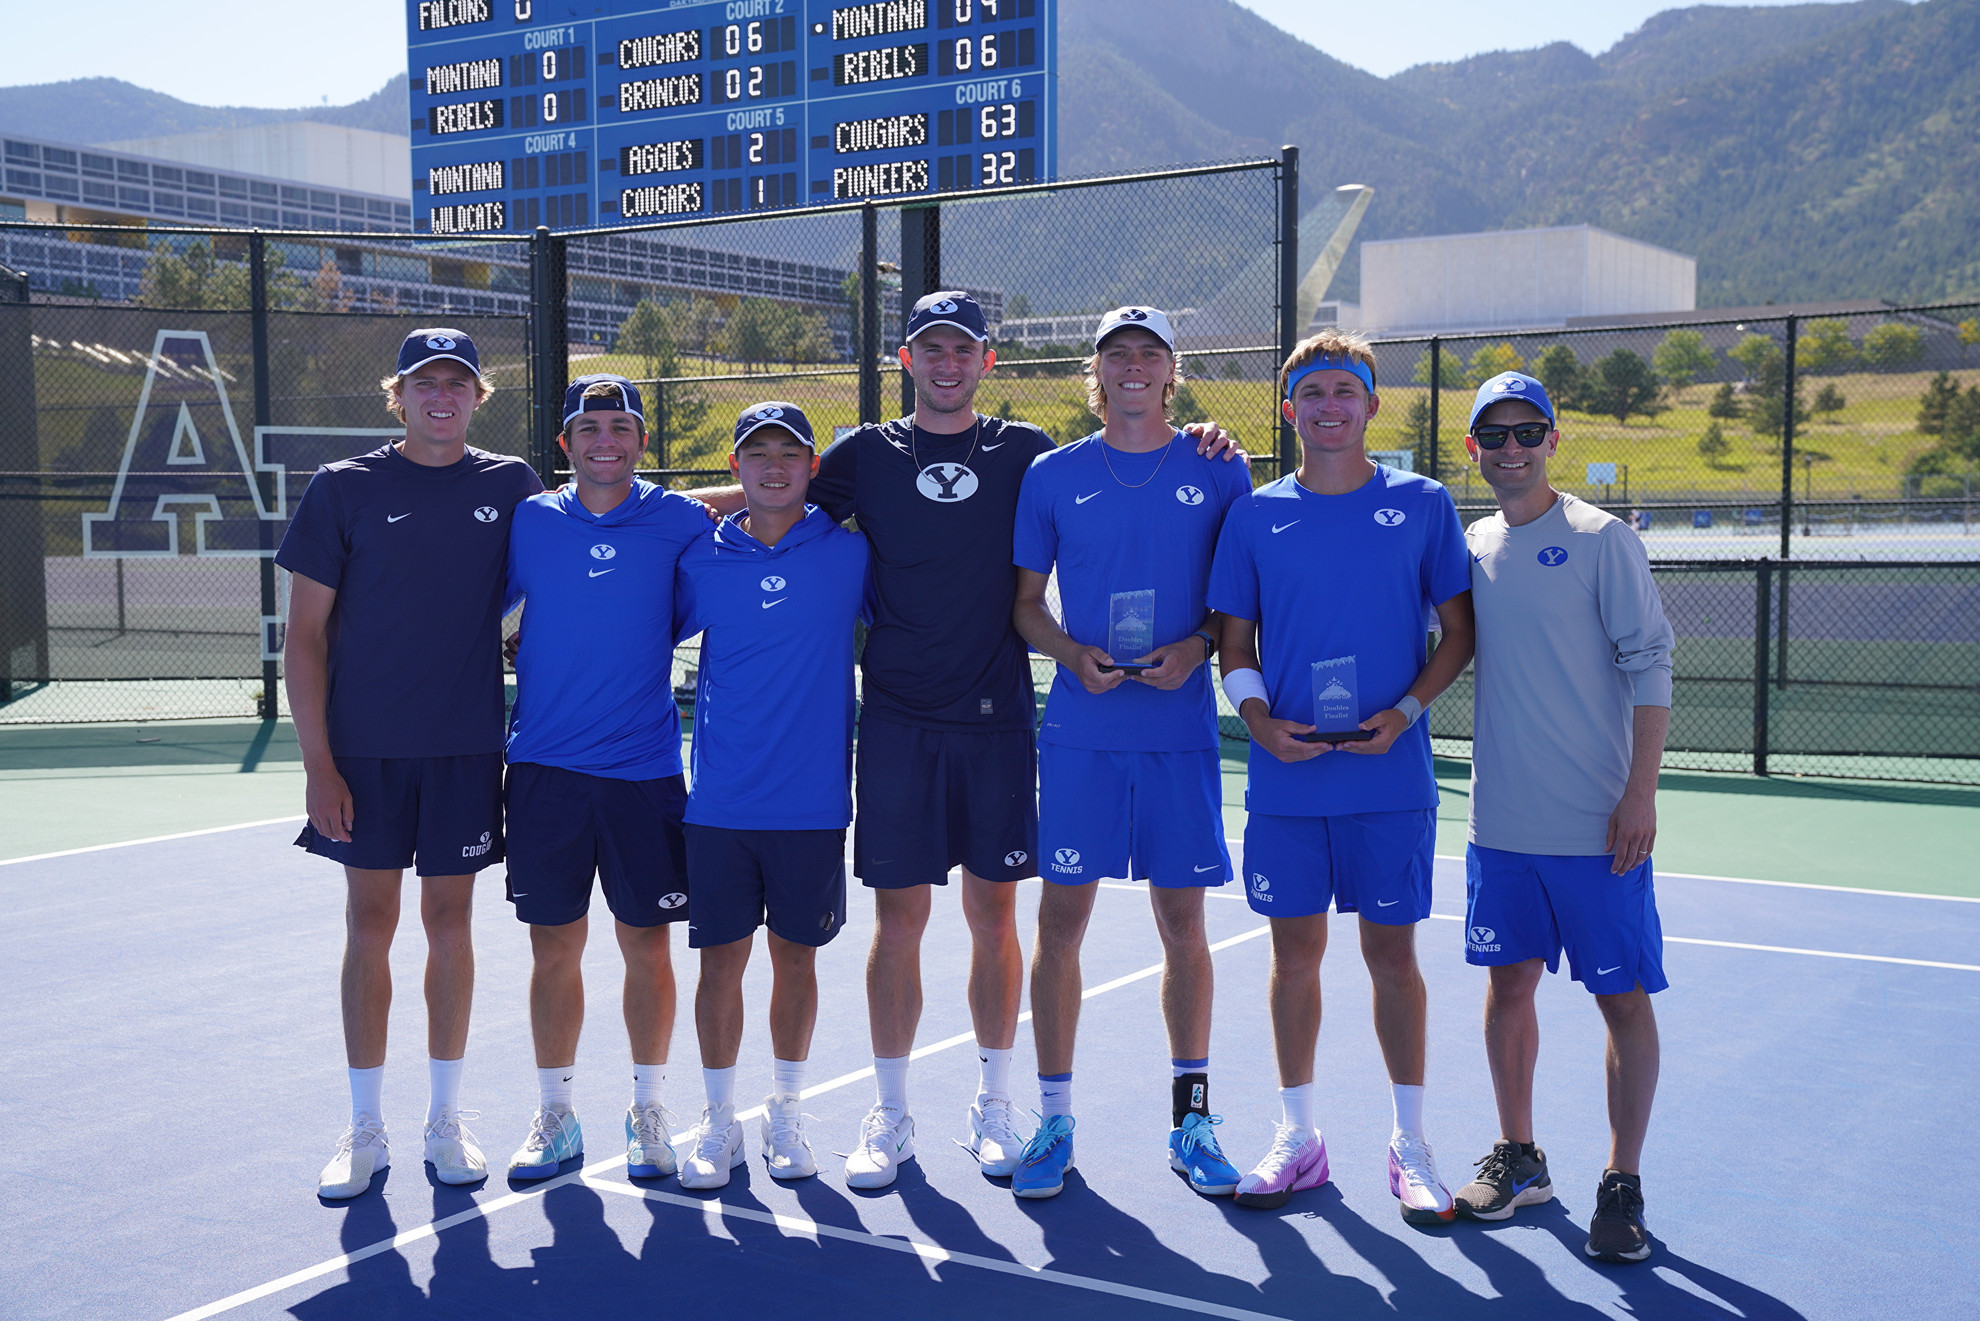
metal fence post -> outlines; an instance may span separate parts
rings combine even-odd
[[[905,338],[907,316],[913,303],[942,287],[940,242],[941,230],[940,206],[930,206],[905,208],[900,212],[902,285],[901,300],[902,333]],[[904,372],[901,379],[901,410],[904,415],[912,412],[915,406],[914,385],[911,377]]]
[[[557,465],[556,436],[561,429],[560,408],[568,376],[564,242],[546,227],[538,226],[531,240],[530,343],[531,432],[527,449],[529,460],[546,486],[554,484]]]
[[[39,446],[30,275],[0,266],[0,302],[20,305],[0,323],[0,495],[4,495],[9,514],[0,521],[0,707],[13,700],[13,684],[45,682],[52,677],[47,614],[48,584],[40,450]]]
[[[1289,357],[1304,327],[1297,325],[1298,285],[1300,275],[1298,245],[1299,207],[1299,147],[1285,144],[1282,148],[1279,182],[1278,250],[1279,262],[1277,297],[1278,325],[1278,359],[1273,368],[1275,383],[1277,370]],[[1276,388],[1274,406],[1278,422],[1279,476],[1295,471],[1299,463],[1297,436],[1293,425],[1285,420],[1283,409],[1278,407]]]
[[[251,361],[254,393],[253,421],[257,430],[272,425],[272,400],[269,357],[269,316],[265,236],[258,228],[249,235]],[[258,717],[265,722],[279,718],[278,665],[274,658],[276,630],[267,622],[278,617],[274,555],[274,521],[258,519],[260,614],[263,622],[258,632],[258,648],[262,656],[262,693],[258,705]],[[268,492],[267,507],[275,508],[282,493]]]
[[[879,367],[880,311],[877,209],[870,200],[863,204],[861,214],[860,304],[858,309],[857,356],[859,367],[859,418],[862,424],[877,424],[880,420],[880,374]]]
[[[1784,690],[1788,683],[1789,576],[1791,559],[1791,528],[1793,516],[1792,482],[1798,405],[1797,355],[1798,315],[1789,313],[1785,325],[1784,386],[1782,448],[1782,520],[1780,542],[1780,578],[1778,603],[1775,614],[1777,657],[1775,669],[1777,685]]]
[[[1433,335],[1430,341],[1430,387],[1428,452],[1429,466],[1426,474],[1433,480],[1443,481],[1440,466],[1440,444],[1439,437],[1441,390],[1441,338]]]
[[[653,387],[654,393],[653,412],[654,424],[650,431],[650,447],[656,469],[664,470],[668,467],[667,448],[668,422],[666,388],[666,380],[656,380]]]
[[[1755,629],[1753,696],[1753,773],[1758,776],[1768,775],[1769,710],[1768,656],[1773,562],[1763,557],[1756,565]]]

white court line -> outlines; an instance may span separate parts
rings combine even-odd
[[[265,826],[307,820],[304,814],[246,822],[144,838],[4,859],[0,859],[0,866],[72,856],[119,848],[170,841]]]
[[[1664,942],[1753,951],[1780,953],[1858,961],[1865,961],[1931,968],[1980,972],[1978,965],[1856,953],[1684,937],[1665,935]],[[1431,913],[1431,919],[1464,922],[1464,915]]]
[[[952,1263],[1043,1281],[1239,1321],[1284,1321],[1273,1315],[1244,1310],[1182,1296],[974,1254],[952,1251],[917,1241],[822,1224],[805,1217],[779,1214],[604,1180],[586,1180],[586,1187],[703,1212],[705,1216],[734,1218],[769,1225],[787,1231],[907,1253],[929,1262]]]

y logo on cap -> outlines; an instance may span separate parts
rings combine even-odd
[[[1548,546],[1538,552],[1537,559],[1539,563],[1551,567],[1557,567],[1566,562],[1569,553],[1563,548],[1558,546]]]
[[[1148,318],[1148,312],[1139,308],[1125,308],[1120,316],[1123,321],[1145,322]]]
[[[592,558],[599,560],[609,560],[616,557],[616,548],[608,544],[598,544],[591,547],[589,553]]]
[[[1494,383],[1492,388],[1494,393],[1523,393],[1526,388],[1525,381],[1514,376]]]
[[[784,411],[781,407],[767,406],[758,410],[752,415],[759,420],[773,420],[783,417]]]
[[[1403,511],[1391,508],[1383,508],[1375,511],[1373,516],[1375,521],[1382,526],[1389,527],[1400,526],[1405,520],[1406,516]]]
[[[439,351],[450,351],[456,347],[456,342],[452,337],[441,335],[427,337],[425,343],[427,348]]]
[[[947,315],[954,312],[958,309],[958,304],[951,300],[944,299],[930,305],[927,311],[937,315]]]
[[[780,576],[772,575],[764,578],[760,581],[760,588],[766,592],[776,592],[783,591],[787,585],[786,580]]]
[[[1176,499],[1185,505],[1194,506],[1202,504],[1205,498],[1204,494],[1200,489],[1193,486],[1186,485],[1176,489]]]

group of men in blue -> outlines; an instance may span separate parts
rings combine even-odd
[[[1368,342],[1334,330],[1303,340],[1279,372],[1280,409],[1301,440],[1301,467],[1257,487],[1229,434],[1169,421],[1182,374],[1174,329],[1159,309],[1123,306],[1100,319],[1085,380],[1099,432],[1059,448],[1038,428],[976,414],[972,400],[996,360],[980,305],[949,290],[914,305],[899,356],[915,387],[915,413],[820,448],[802,408],[771,399],[741,411],[728,462],[737,486],[675,493],[636,476],[648,429],[638,386],[611,374],[571,383],[560,438],[572,479],[547,493],[524,463],[466,447],[466,421],[489,391],[470,337],[447,328],[413,331],[384,387],[406,439],[318,472],[277,555],[294,577],[286,675],[310,787],[302,847],[345,864],[351,903],[343,991],[353,1116],[318,1184],[324,1198],[357,1196],[390,1161],[380,1102],[391,941],[403,869],[417,868],[428,940],[430,1102],[424,1153],[442,1182],[474,1183],[487,1169],[458,1106],[473,970],[466,925],[474,873],[505,860],[508,897],[532,938],[531,1019],[540,1101],[508,1176],[550,1177],[584,1151],[573,1095],[588,917],[597,880],[622,949],[633,1091],[623,1126],[629,1174],[718,1189],[748,1156],[735,1099],[745,971],[761,925],[773,965],[771,1090],[758,1113],[761,1155],[775,1179],[817,1173],[800,1099],[819,999],[814,956],[846,923],[845,843],[876,907],[866,986],[877,1095],[845,1168],[849,1186],[885,1188],[916,1154],[906,1078],[922,1001],[918,954],[935,887],[958,869],[972,943],[969,997],[981,1070],[963,1148],[1021,1198],[1058,1195],[1074,1162],[1073,1073],[1083,939],[1102,877],[1145,882],[1166,961],[1162,1009],[1171,1053],[1170,1166],[1198,1193],[1269,1208],[1332,1178],[1313,1096],[1328,911],[1356,915],[1395,1106],[1387,1178],[1405,1220],[1501,1219],[1554,1194],[1532,1127],[1536,986],[1564,949],[1608,1021],[1611,1139],[1586,1250],[1607,1261],[1647,1258],[1639,1170],[1659,1050],[1648,995],[1665,987],[1650,867],[1656,770],[1668,721],[1670,640],[1641,545],[1622,523],[1547,484],[1559,421],[1539,381],[1507,372],[1479,388],[1465,440],[1501,510],[1465,529],[1443,485],[1367,458],[1366,430],[1381,404]],[[1466,958],[1491,969],[1485,1034],[1503,1136],[1455,1196],[1442,1184],[1423,1125],[1427,1007],[1413,933],[1431,911],[1437,797],[1425,711],[1475,659],[1475,740]],[[1224,1157],[1209,1102],[1213,978],[1203,896],[1235,878],[1271,928],[1270,1012],[1282,1090],[1273,1144],[1248,1174]],[[677,1152],[661,1102],[676,1004],[667,928],[683,918],[702,965],[693,1003],[706,1104]],[[1041,1122],[1019,1134],[1010,1089],[1021,973],[1013,882],[1043,876],[1031,983]],[[1225,840],[1214,658],[1251,743],[1241,868]],[[686,767],[672,678],[676,646],[700,637]],[[514,710],[502,729],[501,618],[520,605]],[[1041,716],[1031,687],[1028,650],[1057,663]]]

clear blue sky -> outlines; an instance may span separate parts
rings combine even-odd
[[[360,100],[405,68],[403,0],[197,0],[176,7],[151,0],[96,0],[83,11],[48,3],[12,7],[6,24],[9,48],[32,56],[12,63],[15,78],[31,68],[34,82],[109,75],[200,104],[284,107]],[[1686,0],[1349,0],[1238,0],[1269,20],[1341,60],[1384,76],[1416,63],[1453,61],[1485,50],[1530,48],[1565,39],[1598,54],[1657,11],[1681,6]],[[79,22],[115,40],[78,40]],[[1135,0],[1104,0],[1125,7]]]

